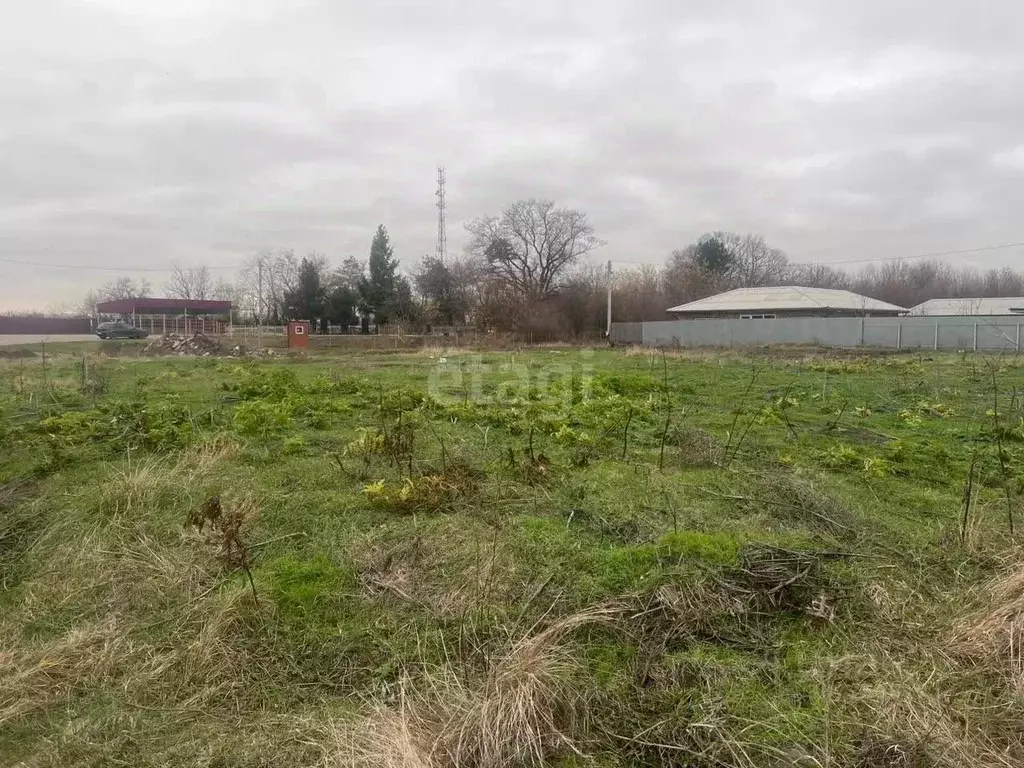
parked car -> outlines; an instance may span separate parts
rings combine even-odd
[[[107,322],[98,324],[95,329],[96,335],[101,339],[137,339],[146,338],[149,334],[144,329],[138,328],[124,322],[116,321],[118,322]]]

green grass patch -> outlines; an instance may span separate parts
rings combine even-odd
[[[349,750],[399,725],[416,739],[460,748],[464,765],[860,766],[869,754],[912,754],[934,766],[1024,764],[1023,725],[1007,658],[1016,592],[987,585],[1020,569],[1018,542],[1024,523],[1024,366],[967,355],[693,354],[571,349],[375,351],[252,361],[83,357],[80,347],[38,357],[0,360],[0,761],[29,765],[389,765],[379,751],[361,762]],[[244,510],[242,528],[219,539],[184,523],[215,496],[226,515]],[[507,745],[540,745],[529,758]],[[455,768],[435,751],[430,768]],[[255,595],[240,564],[251,565]]]

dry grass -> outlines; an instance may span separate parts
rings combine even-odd
[[[237,708],[236,693],[244,686],[243,657],[231,641],[236,624],[251,611],[251,595],[242,584],[212,593],[216,582],[208,572],[182,558],[176,561],[169,557],[154,562],[132,558],[138,549],[117,558],[97,575],[109,578],[101,591],[94,585],[64,588],[63,604],[72,605],[95,594],[97,598],[92,611],[83,611],[83,617],[54,640],[33,641],[21,635],[15,622],[0,624],[0,636],[10,650],[0,654],[0,724],[56,704],[97,687],[116,690],[135,701],[175,702],[178,707],[204,706],[211,701]],[[166,610],[168,632],[157,644],[146,631],[154,623],[141,621],[148,611],[154,616]],[[49,585],[44,602],[50,604],[57,590]],[[97,620],[86,620],[88,613],[99,613]],[[32,616],[30,604],[20,617]]]
[[[113,690],[130,702],[239,708],[239,691],[245,684],[244,657],[232,641],[238,623],[253,611],[252,600],[244,584],[225,585],[214,556],[180,533],[181,521],[162,521],[162,531],[152,523],[154,516],[180,504],[192,486],[215,476],[231,453],[230,445],[214,445],[186,454],[174,463],[144,461],[111,471],[94,497],[112,514],[100,516],[70,512],[45,529],[35,548],[40,557],[20,585],[16,608],[0,619],[0,724],[14,722],[33,712],[70,702],[93,690]]]
[[[851,537],[860,527],[854,515],[833,497],[826,493],[814,479],[789,472],[775,472],[770,474],[764,473],[751,473],[754,484],[751,498],[744,500],[745,506],[752,511],[764,511],[773,517],[805,524],[812,529],[841,538]]]
[[[129,456],[126,462],[111,469],[103,482],[99,503],[100,511],[114,518],[127,516],[141,517],[158,508],[164,510],[182,500],[187,505],[194,501],[194,496],[219,475],[223,465],[237,454],[238,446],[229,441],[215,440],[196,447],[174,461],[158,458],[133,459]]]
[[[1021,552],[1016,552],[1004,574],[982,590],[977,608],[955,624],[949,638],[949,653],[963,664],[974,667],[985,666],[997,671],[1006,678],[1011,689],[1018,695],[1024,695],[1024,563],[1021,559]]]
[[[482,520],[445,517],[430,522],[431,528],[424,526],[416,537],[401,537],[394,534],[398,526],[382,525],[355,540],[348,553],[360,573],[360,578],[367,591],[378,597],[390,595],[405,601],[422,605],[438,616],[462,617],[473,611],[480,605],[495,601],[514,604],[522,594],[530,577],[516,578],[514,560],[506,548],[500,546],[495,530]]]
[[[924,657],[914,662],[890,652],[879,645],[865,647],[865,652],[824,662],[822,688],[828,698],[829,709],[839,725],[855,725],[865,732],[864,758],[889,756],[890,762],[859,762],[860,766],[926,766],[930,768],[1008,768],[1024,764],[1024,724],[1009,701],[993,702],[979,701],[964,684],[962,672],[946,663],[937,649],[921,649]],[[887,745],[891,748],[878,750],[878,745]],[[917,762],[906,762],[911,756]]]
[[[374,768],[441,768],[444,764],[436,757],[433,747],[434,735],[431,728],[410,705],[403,695],[397,708],[375,707],[372,712],[354,724],[343,724],[336,734],[329,765]]]
[[[900,581],[873,585],[868,596],[877,608],[873,625],[856,638],[846,638],[850,654],[818,660],[814,672],[831,716],[839,729],[849,733],[855,729],[863,734],[857,751],[848,757],[856,768],[1007,768],[1024,765],[1024,710],[1021,706],[1019,641],[1024,600],[1024,578],[1018,555],[1009,560],[1004,575],[975,593],[972,608],[964,612],[960,606],[972,604],[970,596],[952,592],[944,609],[933,605],[913,586]],[[948,610],[958,611],[963,617],[949,625]],[[992,685],[993,680],[1007,680],[1008,686]]]
[[[21,648],[0,653],[0,726],[69,695],[79,686],[108,679],[120,668],[131,663],[132,650],[123,634],[112,620],[101,624],[76,628],[62,637],[31,650]]]
[[[621,612],[615,608],[598,608],[568,616],[513,643],[506,652],[495,657],[480,681],[467,680],[448,667],[433,674],[419,687],[419,694],[403,694],[396,708],[373,707],[370,714],[341,733],[338,746],[337,764],[381,768],[495,768],[516,765],[543,765],[551,755],[576,751],[570,733],[575,702],[569,681],[577,666],[564,641],[567,635],[583,625],[609,620]]]
[[[704,430],[697,428],[685,426],[670,430],[666,443],[676,448],[675,454],[682,467],[699,468],[715,467],[721,465],[724,459],[724,447],[721,442]]]

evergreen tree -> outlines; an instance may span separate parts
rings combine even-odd
[[[423,259],[420,271],[414,277],[416,287],[420,296],[427,301],[434,321],[448,325],[464,322],[467,308],[457,289],[455,277],[449,268],[439,258],[428,256]]]
[[[394,256],[388,233],[384,225],[379,225],[371,245],[368,263],[368,275],[361,279],[359,287],[360,309],[364,314],[373,312],[377,327],[386,324],[388,319],[387,312],[388,306],[395,294],[396,280],[396,272],[399,262]]]
[[[735,256],[718,236],[703,236],[696,246],[695,257],[695,262],[698,267],[705,271],[719,275],[723,275],[729,272],[735,265]]]
[[[297,286],[293,291],[289,291],[286,297],[286,305],[289,316],[294,319],[308,320],[316,326],[317,320],[323,316],[326,291],[323,281],[321,265],[317,260],[310,258],[303,258],[299,267]]]
[[[397,275],[394,282],[394,291],[385,306],[385,312],[387,317],[413,322],[417,321],[419,313],[418,307],[413,297],[412,288],[406,276]]]

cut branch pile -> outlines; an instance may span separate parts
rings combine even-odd
[[[796,611],[830,621],[835,618],[834,596],[823,567],[824,560],[838,558],[844,556],[836,553],[800,552],[762,544],[744,546],[740,553],[740,563],[726,583],[732,592],[757,608],[764,610],[783,610]]]

